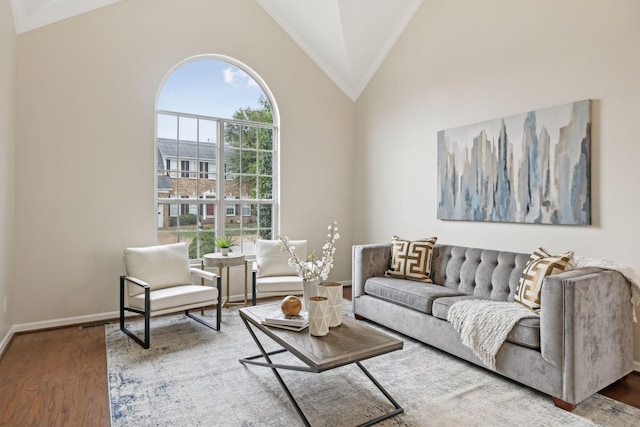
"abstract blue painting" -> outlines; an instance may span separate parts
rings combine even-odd
[[[532,111],[512,116],[438,132],[438,203],[437,218],[444,220],[460,220],[550,224],[589,225],[591,221],[590,163],[591,100],[584,100],[559,106]]]

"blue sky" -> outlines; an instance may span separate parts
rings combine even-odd
[[[232,64],[213,59],[201,59],[186,63],[173,71],[166,80],[158,98],[157,109],[223,118],[232,118],[233,113],[240,108],[252,107],[259,108],[258,100],[264,93],[258,84],[247,74]],[[166,120],[162,116],[158,120],[158,137],[175,137],[175,120]]]

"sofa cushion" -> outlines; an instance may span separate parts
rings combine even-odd
[[[542,285],[545,277],[553,274],[557,274],[569,269],[569,262],[573,255],[573,251],[558,255],[550,255],[544,248],[540,248],[532,253],[519,281],[514,300],[535,312],[540,312],[541,307],[540,303],[541,301]]]
[[[507,341],[517,344],[536,349],[540,349],[540,317],[530,318],[521,319],[513,328],[507,336]],[[453,303],[460,300],[480,299],[470,295],[463,296],[441,297],[433,301],[432,310],[433,316],[446,321],[448,317],[448,313],[449,309]]]
[[[392,242],[392,256],[390,268],[387,270],[386,275],[396,277],[419,281],[427,283],[432,283],[430,276],[433,247],[438,238],[434,237],[426,239],[411,241],[402,239],[394,235]]]
[[[463,295],[453,290],[438,285],[418,282],[395,278],[387,277],[371,277],[365,282],[364,291],[366,294],[398,304],[427,314],[431,314],[433,301],[438,297],[458,295]]]
[[[530,254],[518,253],[457,246],[436,244],[434,247],[430,278],[436,283],[468,295],[500,301],[513,301],[520,277],[529,258]]]

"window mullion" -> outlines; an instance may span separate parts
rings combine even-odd
[[[217,198],[218,202],[216,206],[216,225],[217,235],[221,236],[225,235],[225,228],[226,208],[224,202],[225,198],[224,181],[225,168],[224,165],[224,147],[225,143],[224,138],[224,130],[226,122],[222,120],[218,120],[217,125],[217,150],[216,185]]]

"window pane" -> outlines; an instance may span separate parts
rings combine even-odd
[[[225,123],[224,127],[225,147],[229,146],[234,147],[240,147],[240,125],[234,124]]]
[[[269,150],[269,151],[273,150],[273,130],[270,128],[259,128],[259,141],[258,148],[262,150]]]
[[[173,115],[161,114],[157,114],[157,134],[158,138],[174,140],[177,140],[177,124],[178,120],[177,116]]]
[[[259,205],[258,210],[258,231],[260,238],[265,239],[273,239],[274,235],[273,228],[274,227],[272,219],[273,219],[273,205]]]
[[[164,232],[159,230],[157,236],[158,240],[158,244],[162,245],[167,244],[178,243],[178,238],[175,233]]]
[[[254,126],[242,126],[242,132],[241,139],[242,145],[241,143],[242,148],[256,148],[257,142],[257,128]]]
[[[194,118],[181,116],[179,119],[179,130],[178,132],[180,141],[190,141],[194,142],[198,141],[197,134],[197,120]]]
[[[252,175],[246,175],[242,177],[242,183],[241,187],[242,191],[242,198],[248,198],[255,199],[257,194],[256,189],[257,178]]]
[[[257,173],[261,175],[272,175],[273,165],[273,156],[272,152],[260,151],[257,158]]]
[[[241,153],[241,172],[245,174],[255,174],[257,169],[256,164],[257,155],[256,151],[252,150],[243,150]]]
[[[211,253],[215,252],[215,230],[212,228],[203,228],[191,241],[189,247],[189,251],[190,259],[194,259],[201,258],[204,254]]]
[[[217,144],[217,126],[218,122],[215,120],[199,119],[198,124],[199,128],[198,129],[198,142],[205,144]]]
[[[241,151],[236,148],[225,148],[225,171],[228,173],[233,173],[235,174],[240,173],[241,163]]]
[[[273,179],[270,177],[260,176],[258,178],[257,199],[272,199],[272,193]]]

